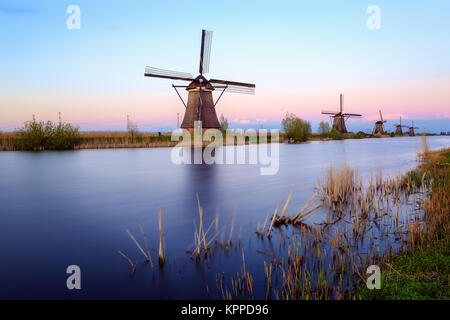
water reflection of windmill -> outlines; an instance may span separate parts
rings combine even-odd
[[[414,127],[414,121],[412,121],[412,126],[407,128],[409,129],[409,135],[414,136],[415,134],[415,129],[419,129],[418,127]]]
[[[382,113],[380,109],[379,111],[380,116],[380,120],[376,121],[375,126],[373,132],[373,134],[384,134],[384,123],[388,122],[387,121],[383,119]]]
[[[402,119],[400,116],[400,120],[399,124],[395,124],[396,128],[395,134],[398,135],[403,135],[402,127],[403,128],[407,128],[407,126],[402,125]]]
[[[215,79],[207,79],[203,76],[209,72],[212,32],[203,30],[202,34],[200,60],[199,70],[199,74],[195,79],[191,74],[160,69],[147,66],[145,70],[145,76],[185,81],[190,81],[188,86],[172,85],[184,105],[186,109],[184,119],[180,127],[188,130],[192,133],[194,129],[194,121],[202,121],[202,125],[203,129],[214,128],[220,128],[220,124],[217,117],[215,107],[225,91],[230,92],[246,94],[254,94],[255,88],[254,84]],[[184,88],[189,92],[187,105],[176,88]],[[217,89],[222,89],[220,96],[214,102],[212,92]]]
[[[363,116],[361,114],[343,113],[343,100],[344,98],[342,93],[340,96],[340,110],[339,112],[333,111],[322,111],[322,114],[332,115],[329,117],[333,118],[333,126],[332,128],[342,133],[347,133],[347,131],[345,123],[348,118],[353,117],[359,117]]]

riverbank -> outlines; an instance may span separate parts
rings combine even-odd
[[[388,256],[381,262],[381,290],[368,290],[364,283],[354,292],[353,299],[431,299],[435,300],[440,299],[448,300],[450,296],[450,230],[449,226],[450,206],[450,148],[437,151],[425,153],[421,165],[415,170],[411,172],[410,176],[426,176],[431,183],[431,189],[429,198],[425,205],[425,211],[428,227],[427,232],[417,239],[414,247],[395,256]]]
[[[79,141],[74,148],[75,150],[94,149],[114,149],[137,148],[155,148],[174,147],[179,143],[175,141],[171,141],[171,133],[166,132],[158,133],[137,133],[133,135],[127,132],[80,132],[80,137]],[[302,142],[315,141],[325,141],[351,139],[380,138],[402,137],[402,136],[382,135],[374,135],[366,134],[362,133],[349,133],[341,135],[335,137],[325,136],[315,133],[311,134],[307,140]],[[20,151],[23,144],[17,134],[12,132],[4,133],[0,133],[0,151]],[[282,133],[280,132],[279,143],[303,143],[291,141]],[[271,137],[269,132],[267,141],[271,142]],[[227,145],[225,138],[223,144]],[[403,137],[409,137],[409,135],[404,135]],[[436,135],[434,134],[426,134],[429,135]]]
[[[282,235],[282,228],[290,225],[300,232],[300,238],[280,240],[282,244],[279,249],[265,254],[272,256],[270,262],[264,263],[267,290],[266,299],[360,299],[364,300],[379,299],[449,299],[449,258],[450,148],[430,152],[425,137],[422,141],[424,150],[420,155],[420,164],[417,168],[394,178],[383,179],[380,173],[365,186],[358,176],[357,170],[344,165],[339,169],[329,168],[323,184],[319,183],[316,192],[302,209],[295,216],[286,216],[285,212],[292,195],[292,190],[281,213],[281,206],[277,206],[274,215],[268,216],[261,229],[259,224],[256,233],[262,239],[267,238],[271,241],[273,228],[279,229]],[[255,277],[245,271],[245,261],[243,261],[243,273],[230,280],[243,282],[245,286],[224,286],[229,279],[223,278],[219,284],[224,299],[243,298],[253,298],[253,284]],[[366,285],[368,267],[374,265],[381,268],[381,289],[368,289]],[[329,213],[327,220],[317,223],[307,221],[319,209],[326,209]]]

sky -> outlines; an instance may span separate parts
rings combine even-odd
[[[408,124],[412,121],[422,130],[428,132],[450,131],[450,0],[422,1],[391,0],[241,1],[213,1],[190,3],[184,1],[122,0],[0,0],[0,130],[10,132],[35,115],[37,120],[57,120],[60,111],[63,120],[79,125],[81,130],[125,130],[127,114],[144,131],[173,130],[177,124],[177,112],[182,117],[185,109],[171,86],[174,81],[143,77],[146,65],[198,75],[201,29],[213,30],[210,73],[206,77],[256,83],[256,95],[225,94],[215,109],[228,118],[232,127],[277,128],[286,113],[291,112],[312,123],[314,131],[319,121],[330,120],[320,110],[338,110],[340,92],[345,96],[344,112],[363,113],[362,119],[350,119],[347,126],[350,131],[371,131],[380,108],[388,121],[387,130],[393,130],[400,117]],[[67,29],[67,20],[72,16],[66,10],[72,4],[80,8],[80,29]],[[375,4],[380,10],[380,29],[369,29],[366,22],[373,15],[366,8]]]

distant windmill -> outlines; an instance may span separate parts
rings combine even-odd
[[[331,115],[331,118],[333,118],[333,124],[332,128],[342,133],[347,133],[346,125],[345,124],[346,120],[350,117],[360,117],[363,115],[359,114],[343,113],[343,94],[340,94],[340,110],[339,112],[335,111],[322,111],[322,115],[323,114]]]
[[[414,136],[415,134],[415,129],[419,129],[418,127],[414,127],[414,121],[412,121],[412,126],[407,128],[409,128],[409,135]]]
[[[395,134],[398,135],[403,135],[402,127],[403,128],[407,128],[407,126],[402,125],[402,119],[400,116],[400,123],[395,125],[396,127],[396,129]]]
[[[145,76],[185,81],[191,82],[188,86],[177,86],[172,84],[172,86],[183,103],[186,109],[184,119],[180,128],[189,129],[193,134],[195,121],[202,121],[202,125],[203,129],[213,128],[220,129],[220,124],[216,112],[215,107],[225,91],[246,94],[254,94],[255,88],[254,84],[214,79],[206,79],[203,75],[209,72],[212,35],[211,31],[202,30],[201,50],[200,57],[199,75],[194,79],[191,74],[160,69],[147,66],[145,70]],[[189,92],[187,104],[186,104],[176,88],[185,88]],[[223,89],[220,95],[214,103],[212,92],[216,89]]]
[[[381,110],[379,110],[380,118],[380,120],[376,121],[375,126],[373,132],[373,134],[384,134],[384,128],[383,126],[387,121],[383,119]]]

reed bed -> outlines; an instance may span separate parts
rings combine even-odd
[[[217,250],[222,249],[228,250],[229,248],[233,246],[233,241],[236,211],[232,219],[228,237],[226,238],[223,236],[228,232],[225,228],[219,229],[219,214],[217,213],[214,220],[213,220],[206,229],[203,219],[204,214],[203,211],[198,194],[196,194],[199,214],[199,224],[194,226],[194,240],[190,247],[185,251],[199,263],[203,258],[205,261],[208,255],[214,254]],[[238,240],[235,244],[236,249],[240,243],[240,234]]]
[[[149,247],[148,240],[147,236],[142,225],[139,223],[139,229],[143,238],[144,242],[145,249],[132,233],[128,229],[124,230],[135,245],[138,250],[144,257],[146,262],[150,264],[153,270],[154,266]],[[162,268],[165,262],[165,251],[164,234],[162,222],[162,208],[159,209],[158,216],[159,243],[158,260],[159,266]],[[132,269],[131,275],[135,273],[137,268],[137,262],[133,262],[133,260],[120,250],[117,252],[131,265]]]
[[[280,241],[281,246],[279,251],[264,254],[269,260],[264,261],[265,299],[341,299],[351,297],[353,290],[366,281],[366,268],[371,264],[381,265],[400,252],[416,249],[444,234],[449,234],[448,222],[450,202],[448,176],[450,163],[443,163],[447,170],[436,171],[436,162],[440,153],[428,151],[421,156],[424,162],[417,170],[417,176],[410,174],[384,179],[381,170],[364,185],[357,171],[345,165],[339,168],[329,168],[326,172],[324,180],[318,184],[316,192],[298,214],[291,216],[285,216],[285,212],[291,198],[291,192],[281,214],[278,214],[279,205],[272,216],[267,216],[263,225],[259,224],[256,233],[261,240],[273,236],[273,228],[289,225],[296,227],[297,231],[290,241]],[[241,282],[236,282],[236,278],[232,278],[230,290],[226,285],[224,280],[216,282],[224,299],[242,299],[246,291]],[[320,207],[327,212],[326,217],[322,222],[312,223],[307,221]],[[437,177],[448,182],[445,186],[433,184]],[[254,298],[249,293],[247,298]],[[269,231],[265,229],[269,223]]]

